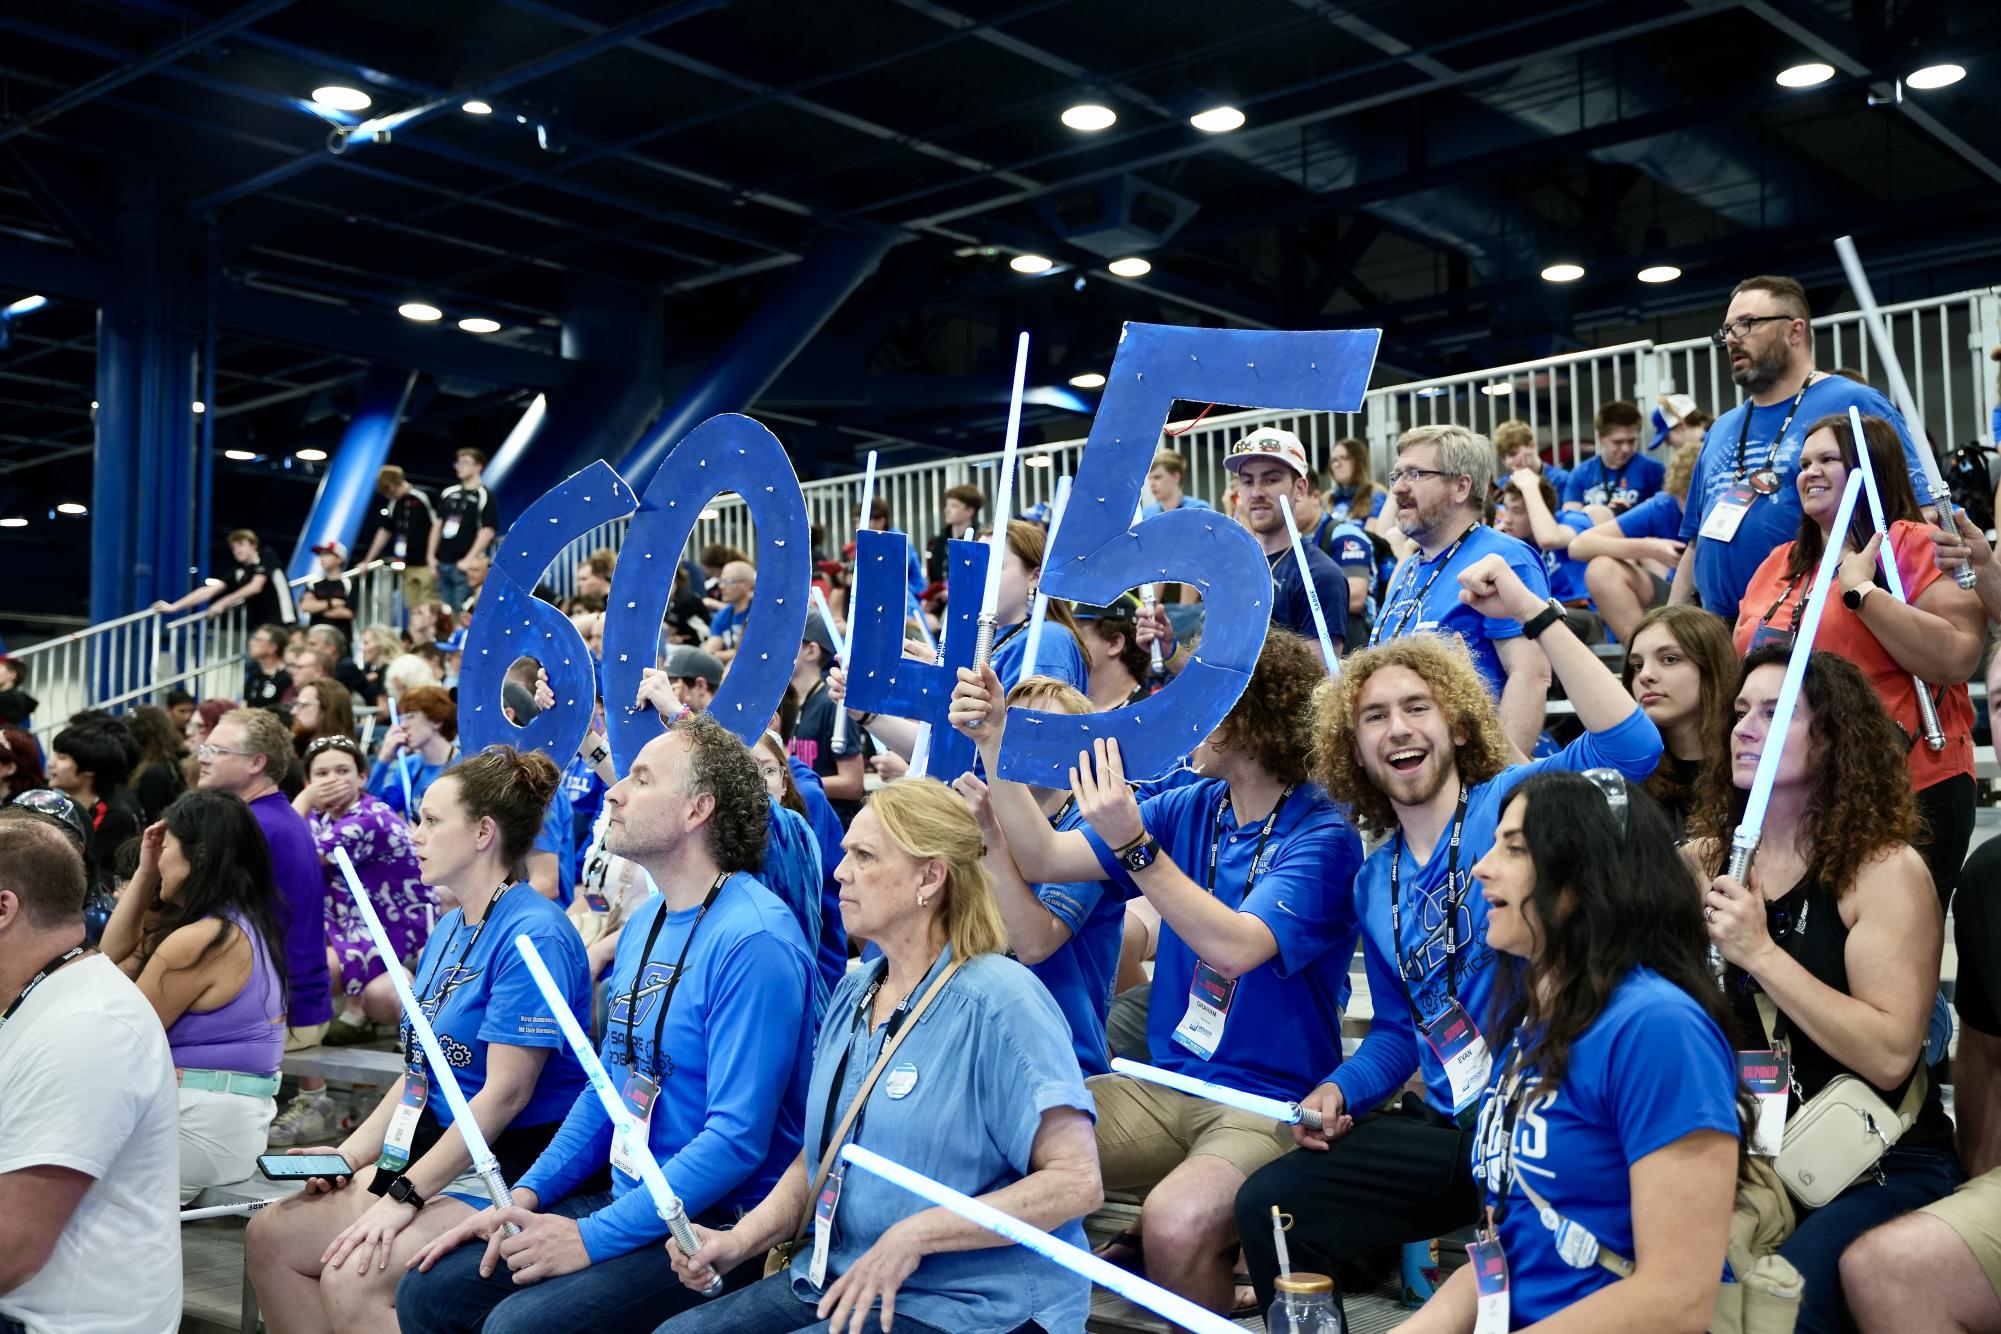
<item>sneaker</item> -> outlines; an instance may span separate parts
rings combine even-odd
[[[341,1130],[340,1110],[324,1089],[298,1093],[274,1120],[269,1130],[268,1145],[272,1148],[285,1148],[331,1143],[338,1137]]]
[[[321,1040],[321,1045],[329,1047],[342,1047],[362,1044],[372,1040],[374,1033],[373,1026],[364,1019],[351,1019],[344,1012],[331,1022],[326,1033]]]

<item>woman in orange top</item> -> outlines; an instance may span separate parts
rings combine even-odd
[[[1888,551],[1876,535],[1866,499],[1858,500],[1833,589],[1818,630],[1815,647],[1846,657],[1866,674],[1889,714],[1910,741],[1906,759],[1926,829],[1918,843],[1943,903],[1949,898],[1970,839],[1975,801],[1971,706],[1965,683],[1977,667],[1984,644],[1985,616],[1976,594],[1939,575],[1894,427],[1880,417],[1863,417],[1863,429],[1890,530]],[[1803,513],[1798,538],[1775,549],[1755,572],[1740,605],[1734,640],[1740,654],[1773,638],[1791,638],[1856,456],[1848,417],[1834,414],[1812,423],[1800,453],[1796,483]],[[1914,676],[1928,683],[1944,737],[1944,748],[1933,751],[1923,737]],[[1910,605],[1900,603],[1886,591],[1878,565],[1879,554],[1895,558]]]

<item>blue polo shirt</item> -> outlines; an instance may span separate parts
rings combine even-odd
[[[1057,1009],[1044,988],[1017,961],[991,953],[969,960],[908,1030],[889,1068],[872,1089],[851,1141],[967,1195],[980,1196],[1014,1183],[1031,1172],[1030,1154],[1044,1114],[1059,1107],[1095,1112]],[[1080,1331],[1089,1312],[1090,1283],[1017,1244],[926,1254],[895,1294],[896,1313],[943,1331],[1009,1331],[1033,1321],[1046,1331]],[[887,966],[880,962],[852,970],[834,993],[814,1053],[806,1116],[806,1156],[814,1165],[888,1038],[889,1023],[872,1029],[860,1006]],[[838,1200],[826,1269],[829,1281],[847,1271],[892,1224],[926,1210],[927,1202],[866,1171],[848,1170]],[[792,1292],[804,1304],[817,1303],[823,1293],[809,1281],[813,1247],[801,1246],[788,1273]],[[951,957],[948,946],[911,994],[922,999]],[[1073,1245],[1086,1246],[1080,1219],[1050,1230]],[[802,1311],[800,1329],[811,1323],[810,1311]]]
[[[1470,789],[1458,860],[1458,905],[1451,915],[1448,971],[1448,871],[1451,866],[1449,828],[1422,865],[1395,835],[1376,849],[1354,880],[1355,910],[1361,922],[1362,950],[1373,1006],[1372,1028],[1356,1053],[1325,1078],[1342,1089],[1350,1113],[1359,1116],[1402,1088],[1414,1071],[1422,1070],[1425,1102],[1445,1117],[1456,1113],[1443,1064],[1418,1027],[1435,1021],[1454,997],[1477,1025],[1489,1017],[1494,958],[1486,942],[1487,904],[1470,871],[1492,846],[1499,817],[1511,793],[1525,780],[1543,771],[1615,768],[1636,784],[1651,775],[1663,750],[1659,732],[1638,709],[1605,733],[1585,733],[1553,755],[1517,765]],[[1390,880],[1391,857],[1400,857],[1401,939],[1393,943]],[[1400,975],[1399,957],[1411,973],[1407,988]]]
[[[1658,493],[1665,477],[1665,465],[1643,454],[1636,453],[1621,469],[1608,469],[1601,457],[1594,455],[1571,472],[1559,493],[1564,504],[1571,507],[1593,504],[1631,507]]]
[[[635,1064],[661,1084],[648,1127],[648,1144],[691,1217],[734,1216],[760,1202],[799,1154],[811,1046],[809,1004],[810,955],[789,910],[755,878],[741,871],[731,876],[705,915],[699,906],[670,914],[657,895],[638,908],[621,933],[605,991],[610,1010],[598,1051],[614,1089],[624,1089]],[[575,1096],[560,1129],[518,1185],[535,1191],[545,1210],[573,1192],[609,1160],[613,1128],[595,1092],[585,1089]],[[613,1167],[611,1204],[578,1220],[579,1233],[593,1263],[663,1242],[667,1231],[642,1183]],[[667,984],[685,945],[689,953],[655,1050],[654,1031]],[[649,950],[648,940],[664,912],[667,916]]]
[[[1070,939],[1044,960],[1028,967],[1047,989],[1067,1023],[1078,1063],[1086,1076],[1109,1073],[1107,1022],[1120,952],[1125,914],[1123,896],[1106,893],[1106,881],[1034,883],[1031,887],[1042,905],[1071,931]],[[1087,827],[1073,801],[1052,822],[1058,832]]]
[[[1521,636],[1521,623],[1510,619],[1488,618],[1460,601],[1458,575],[1487,554],[1500,554],[1526,586],[1540,597],[1549,597],[1548,579],[1540,555],[1530,545],[1478,523],[1465,532],[1463,540],[1427,560],[1420,551],[1404,559],[1392,581],[1372,633],[1372,643],[1416,633],[1452,633],[1460,636],[1487,686],[1498,698],[1506,679],[1494,642]]]
[[[1875,389],[1837,375],[1820,375],[1811,382],[1774,454],[1772,441],[1793,405],[1791,396],[1768,407],[1753,407],[1748,399],[1721,415],[1706,434],[1691,483],[1679,538],[1695,547],[1693,575],[1702,606],[1734,623],[1740,599],[1758,567],[1776,546],[1796,539],[1802,515],[1796,488],[1798,458],[1808,427],[1825,416],[1845,413],[1850,406],[1892,422],[1902,440],[1913,486],[1921,503],[1929,503],[1928,488],[1906,425],[1886,398]],[[1764,468],[1769,453],[1780,480],[1775,495],[1754,497],[1729,543],[1700,537],[1700,531],[1723,496],[1736,484],[1737,445],[1748,413],[1750,418],[1745,450],[1746,473]]]
[[[1198,954],[1163,920],[1159,936],[1148,1016],[1149,1051],[1163,1068],[1281,1100],[1296,1100],[1312,1089],[1312,1071],[1328,1069],[1341,1060],[1339,996],[1354,950],[1356,928],[1350,882],[1361,861],[1361,840],[1320,788],[1303,783],[1282,803],[1268,839],[1261,838],[1266,819],[1238,824],[1222,779],[1205,779],[1150,796],[1140,807],[1143,824],[1175,865],[1227,907],[1257,916],[1277,940],[1278,954],[1239,978],[1214,1058],[1206,1060],[1172,1036],[1188,1008]],[[1141,893],[1128,872],[1095,830],[1082,830],[1108,877],[1128,898]],[[1211,851],[1217,855],[1213,886],[1207,876]],[[1259,873],[1249,884],[1254,856]]]
[[[1629,538],[1678,538],[1682,523],[1683,503],[1680,498],[1664,491],[1649,498],[1633,508],[1614,517],[1621,536]]]
[[[1037,661],[1032,671],[1025,665],[1027,642],[1025,621],[1003,629],[997,638],[990,657],[990,663],[1001,683],[1004,695],[1027,676],[1051,677],[1086,692],[1088,688],[1088,669],[1077,637],[1059,623],[1046,618],[1037,648]]]
[[[1274,582],[1271,624],[1287,629],[1310,640],[1317,640],[1317,631],[1306,589],[1293,548],[1289,546],[1267,556]],[[1347,586],[1344,571],[1314,543],[1302,542],[1308,566],[1330,637],[1336,641],[1345,641],[1347,634]]]

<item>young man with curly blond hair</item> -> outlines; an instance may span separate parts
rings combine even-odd
[[[1292,1130],[1300,1149],[1249,1178],[1235,1202],[1247,1263],[1262,1305],[1269,1305],[1278,1268],[1268,1222],[1273,1204],[1296,1218],[1287,1240],[1294,1264],[1325,1275],[1381,1245],[1431,1238],[1474,1221],[1478,1205],[1469,1158],[1472,1117],[1489,1081],[1488,1045],[1477,1028],[1489,1013],[1493,958],[1485,941],[1487,906],[1470,872],[1489,849],[1508,793],[1538,771],[1614,769],[1636,784],[1652,773],[1662,749],[1658,731],[1617,680],[1566,626],[1561,605],[1528,588],[1501,555],[1486,555],[1456,576],[1463,601],[1481,616],[1517,621],[1563,685],[1587,732],[1554,756],[1514,766],[1497,709],[1466,649],[1454,639],[1426,634],[1397,639],[1352,656],[1318,699],[1312,777],[1370,833],[1385,839],[1354,878],[1354,895],[1374,1011],[1369,1037],[1302,1101],[1322,1116],[1324,1131]],[[1421,1074],[1422,1096],[1394,1099],[1414,1073]]]
[[[1357,833],[1310,777],[1311,730],[1303,725],[1324,670],[1317,648],[1296,634],[1273,627],[1239,701],[1190,757],[1200,778],[1139,801],[1125,782],[1118,745],[1101,739],[1079,762],[1075,792],[1084,827],[1058,831],[1021,783],[992,782],[991,808],[1022,877],[1031,882],[1110,881],[1121,897],[1144,895],[1162,918],[1147,1023],[1151,1059],[1167,1069],[1281,1100],[1302,1098],[1313,1076],[1341,1061],[1338,999],[1354,949],[1355,924],[1350,885],[1362,853]],[[1232,1305],[1233,1199],[1249,1175],[1279,1157],[1290,1143],[1281,1124],[1119,1074],[1103,1074],[1087,1081],[1096,1103],[1099,1162],[1107,1189],[1146,1191],[1140,1227],[1146,1271],[1153,1280],[1214,1311]],[[996,774],[1006,711],[997,677],[962,670],[951,708],[951,720],[979,745],[989,774]]]

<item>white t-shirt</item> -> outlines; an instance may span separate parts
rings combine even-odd
[[[0,1031],[0,1175],[42,1165],[71,1168],[94,1178],[42,1271],[0,1298],[0,1312],[39,1334],[173,1334],[181,1322],[182,1284],[178,1210],[178,1093],[168,1044],[157,1014],[132,982],[102,955],[91,955],[50,974]]]

